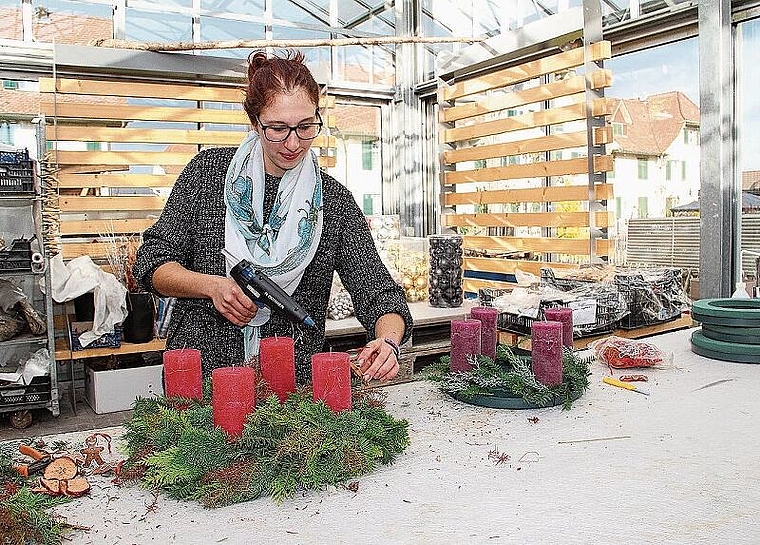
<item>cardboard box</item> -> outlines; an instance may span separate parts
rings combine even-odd
[[[136,397],[149,397],[155,395],[163,395],[163,387],[162,376],[163,364],[141,367],[100,371],[95,371],[90,366],[85,366],[85,394],[86,400],[95,413],[100,414],[128,410],[132,408]]]

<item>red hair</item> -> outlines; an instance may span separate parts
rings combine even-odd
[[[281,93],[292,93],[298,90],[304,90],[317,109],[319,102],[320,89],[313,76],[304,63],[304,55],[298,51],[287,51],[283,57],[276,56],[268,58],[265,52],[257,51],[250,54],[247,74],[248,78],[243,106],[252,124],[256,126],[256,117],[260,114],[261,110],[273,101],[275,95]]]

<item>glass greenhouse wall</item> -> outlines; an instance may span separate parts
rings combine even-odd
[[[237,40],[321,40],[326,45],[304,48],[311,70],[335,99],[335,165],[329,171],[350,188],[366,213],[400,213],[402,233],[421,236],[438,230],[438,148],[436,124],[436,65],[465,51],[480,50],[480,58],[497,53],[488,49],[488,42],[584,5],[583,1],[413,0],[380,1],[364,0],[87,0],[0,0],[0,104],[0,139],[9,145],[34,148],[37,79],[58,69],[56,47],[66,45],[84,48],[81,65],[64,67],[69,74],[101,74],[110,67],[98,64],[101,50],[89,45],[93,39],[114,39],[142,42],[225,42]],[[717,260],[733,263],[733,269],[705,293],[723,293],[739,273],[754,274],[753,252],[760,251],[754,218],[760,211],[752,197],[760,198],[760,154],[754,141],[760,133],[760,98],[751,91],[757,87],[754,65],[758,49],[758,2],[631,1],[615,2],[600,2],[604,37],[613,43],[613,58],[605,63],[616,79],[605,95],[618,101],[613,120],[615,169],[607,178],[615,186],[615,200],[606,206],[616,214],[610,234],[623,242],[615,259],[621,262],[679,263],[696,271],[700,266],[699,207],[703,196],[727,193],[737,226],[729,247],[716,238]],[[705,163],[714,164],[715,144],[705,141],[705,104],[712,108],[712,78],[700,79],[700,52],[720,37],[699,28],[700,10],[727,9],[727,24],[737,37],[732,46],[734,64],[724,63],[718,69],[732,73],[724,81],[736,81],[736,107],[723,105],[721,112],[738,112],[731,123],[736,129],[735,163],[723,166],[720,176],[705,176]],[[231,83],[242,74],[231,69],[244,61],[251,48],[225,48],[178,52],[189,66],[207,60],[198,78]],[[329,39],[387,37],[474,38],[483,42],[329,46]],[[170,80],[191,75],[178,75],[170,62],[149,67],[155,77]],[[654,252],[648,233],[662,232]],[[675,226],[692,222],[682,238]],[[219,74],[209,67],[218,58]],[[408,155],[423,159],[411,166]],[[718,177],[726,187],[712,187]]]

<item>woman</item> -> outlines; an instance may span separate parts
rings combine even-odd
[[[167,349],[193,347],[201,350],[205,376],[214,368],[239,363],[258,353],[258,340],[271,336],[293,336],[296,348],[296,377],[299,384],[309,381],[311,374],[310,356],[323,350],[326,311],[334,270],[352,296],[356,315],[372,339],[358,356],[365,378],[387,380],[398,374],[398,346],[411,334],[412,320],[401,288],[395,284],[380,260],[362,212],[347,189],[319,168],[309,146],[323,127],[318,109],[319,88],[300,53],[270,58],[260,51],[250,57],[244,108],[254,128],[237,148],[206,149],[193,158],[180,174],[159,220],[145,231],[134,269],[140,285],[161,295],[178,297],[168,332]],[[295,324],[279,313],[257,307],[228,275],[231,267],[244,257],[289,293],[317,323],[315,329]]]

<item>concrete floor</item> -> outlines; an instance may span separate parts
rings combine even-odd
[[[0,442],[9,440],[58,434],[116,426],[120,426],[131,417],[132,411],[126,411],[102,414],[96,414],[82,398],[78,400],[75,414],[70,398],[69,391],[63,392],[60,402],[60,414],[57,418],[47,409],[33,410],[33,423],[26,429],[14,429],[9,422],[9,413],[0,413]]]
[[[209,511],[193,503],[179,503],[151,493],[139,488],[117,488],[107,478],[93,479],[93,493],[57,509],[72,522],[91,527],[91,531],[73,533],[71,544],[137,544],[362,543],[373,544],[507,543],[616,544],[644,543],[691,544],[707,543],[760,544],[760,487],[755,486],[760,476],[760,425],[760,366],[713,361],[690,353],[689,331],[678,331],[648,340],[674,353],[672,367],[648,371],[650,397],[602,384],[606,368],[594,363],[591,389],[568,412],[555,408],[519,411],[479,408],[458,402],[438,392],[432,384],[423,381],[389,387],[388,411],[409,421],[411,444],[396,463],[359,479],[358,492],[335,488],[302,494],[279,506],[268,498]],[[510,458],[498,464],[488,454],[494,450]],[[82,439],[82,433],[63,437]],[[121,428],[106,430],[117,435]]]

